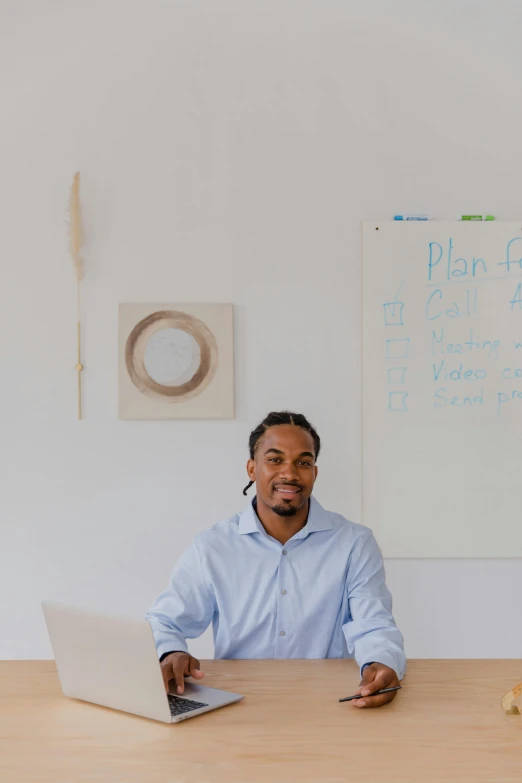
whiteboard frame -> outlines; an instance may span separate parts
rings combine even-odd
[[[460,221],[439,221],[413,222],[366,220],[361,222],[361,423],[361,470],[362,482],[361,499],[363,523],[373,529],[385,557],[390,558],[502,558],[509,559],[522,557],[522,513],[506,524],[511,524],[511,529],[504,528],[504,541],[501,524],[496,520],[492,521],[492,536],[491,545],[486,548],[483,544],[474,545],[473,540],[465,547],[450,540],[434,550],[420,546],[410,547],[407,541],[398,539],[393,543],[385,536],[385,527],[380,521],[368,517],[367,501],[368,489],[367,438],[367,420],[370,412],[366,389],[367,384],[366,357],[367,348],[365,338],[367,327],[366,313],[367,303],[366,289],[368,274],[368,231],[376,230],[404,232],[457,231],[476,232],[480,235],[488,231],[522,234],[522,221],[501,221],[464,223]],[[521,469],[520,493],[522,510],[522,471]],[[522,465],[522,445],[521,447],[521,467]]]

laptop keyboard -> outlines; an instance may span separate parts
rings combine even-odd
[[[168,694],[168,699],[171,715],[172,717],[204,707],[210,706],[207,704],[188,699]]]

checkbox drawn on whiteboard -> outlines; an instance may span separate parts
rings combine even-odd
[[[386,341],[386,359],[389,360],[408,359],[409,357],[410,338],[398,338],[396,339],[391,339]]]
[[[401,412],[408,412],[408,406],[407,404],[408,392],[397,391],[395,392],[390,392],[388,398],[388,407],[390,411]]]
[[[388,369],[388,385],[401,385],[405,383],[405,379],[407,367],[404,366],[400,367],[396,367]]]
[[[384,318],[385,326],[403,326],[404,322],[403,317],[404,303],[400,302],[391,302],[383,305],[384,309]]]

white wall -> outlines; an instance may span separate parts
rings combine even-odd
[[[441,218],[486,209],[502,218],[520,217],[521,9],[511,2],[300,0],[46,0],[0,0],[1,302],[2,379],[0,565],[0,658],[37,658],[51,655],[38,602],[45,597],[141,616],[166,582],[174,561],[196,532],[242,508],[248,431],[271,409],[288,407],[307,413],[325,441],[316,495],[325,506],[360,520],[360,219],[385,218],[401,210],[425,210]],[[119,301],[232,302],[236,305],[237,418],[230,422],[124,422],[117,419],[117,305]],[[399,561],[386,562],[397,615],[411,657],[520,657],[520,561]],[[85,422],[76,422],[75,289],[66,242],[66,199],[74,170],[82,170],[87,276],[83,287]],[[193,645],[197,655],[211,655],[209,635]]]

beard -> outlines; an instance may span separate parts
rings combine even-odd
[[[271,509],[278,515],[282,517],[291,517],[295,516],[300,509],[300,507],[294,507],[287,505],[279,504],[271,507]]]
[[[299,487],[301,494],[291,502],[276,502],[276,504],[270,506],[272,511],[281,517],[287,517],[289,518],[295,516],[308,502],[308,497],[302,500],[303,488]],[[288,484],[288,486],[298,486],[293,484]]]

